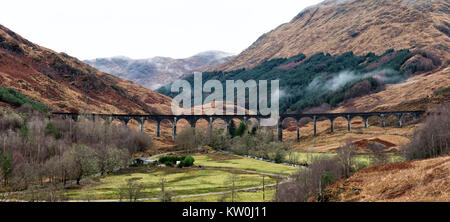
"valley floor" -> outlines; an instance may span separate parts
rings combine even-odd
[[[187,168],[180,168],[149,166],[135,167],[124,169],[113,174],[99,177],[86,181],[80,186],[73,186],[68,188],[65,195],[69,200],[86,200],[120,201],[119,188],[125,185],[127,179],[134,178],[140,178],[139,182],[143,183],[145,187],[143,194],[139,199],[142,201],[159,201],[158,197],[161,195],[161,187],[160,182],[162,178],[166,179],[165,189],[174,197],[173,201],[231,201],[231,192],[232,188],[231,177],[236,176],[234,184],[235,191],[239,191],[235,201],[263,201],[262,183],[264,175],[264,183],[266,187],[264,201],[271,200],[275,192],[274,187],[278,181],[280,184],[290,174],[296,172],[298,168],[290,166],[262,161],[224,153],[214,153],[203,155],[195,155],[195,166]]]

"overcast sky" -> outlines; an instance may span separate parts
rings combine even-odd
[[[147,58],[155,56],[166,56],[176,58],[184,58],[203,51],[212,50],[218,50],[237,54],[246,48],[261,35],[290,20],[306,7],[319,3],[322,0],[179,0],[121,0],[27,0],[2,0],[0,7],[0,23],[33,42],[59,52],[65,52],[80,59],[89,59],[101,57],[109,57],[121,55],[133,58]]]

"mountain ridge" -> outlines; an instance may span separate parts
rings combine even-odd
[[[282,24],[271,31],[263,34],[250,46],[230,61],[208,70],[209,71],[228,71],[243,68],[251,68],[267,60],[278,58],[287,58],[302,53],[309,56],[319,52],[334,54],[340,54],[351,50],[357,55],[362,55],[371,52],[379,54],[391,48],[397,50],[408,48],[432,51],[449,60],[450,56],[450,3],[446,1],[435,0],[427,1],[416,1],[396,0],[392,1],[382,0],[378,1],[370,0],[328,0],[303,10],[289,22]]]
[[[134,59],[123,56],[118,56],[107,58],[100,58],[89,60],[83,60],[88,64],[99,69],[99,70],[110,73],[119,77],[132,81],[150,89],[156,89],[161,86],[173,81],[184,76],[192,74],[194,72],[201,72],[227,61],[232,58],[232,54],[220,51],[211,50],[209,51],[201,52],[186,58],[176,59],[169,57],[162,57],[158,56],[144,59]]]

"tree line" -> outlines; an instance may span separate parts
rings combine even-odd
[[[125,126],[118,126],[107,121],[103,122],[94,122],[81,116],[79,121],[56,119],[50,119],[44,114],[29,109],[19,113],[12,111],[0,111],[0,189],[11,191],[27,190],[32,187],[46,187],[50,185],[65,185],[74,180],[78,185],[83,178],[98,173],[102,174],[109,173],[117,169],[128,165],[134,153],[144,151],[152,146],[152,140],[148,135],[129,129]]]
[[[216,129],[210,132],[205,129],[197,128],[187,128],[180,132],[175,139],[175,143],[178,148],[190,152],[194,152],[203,149],[204,146],[208,146],[215,150],[232,152],[241,155],[250,155],[274,161],[278,163],[284,162],[287,152],[290,148],[290,144],[279,142],[271,129],[260,127],[242,122],[237,127],[233,120],[225,133],[223,129]]]

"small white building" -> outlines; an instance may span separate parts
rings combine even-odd
[[[153,163],[157,161],[155,160],[143,157],[139,157],[141,158],[137,158],[133,160],[133,164],[138,165],[148,165]]]

